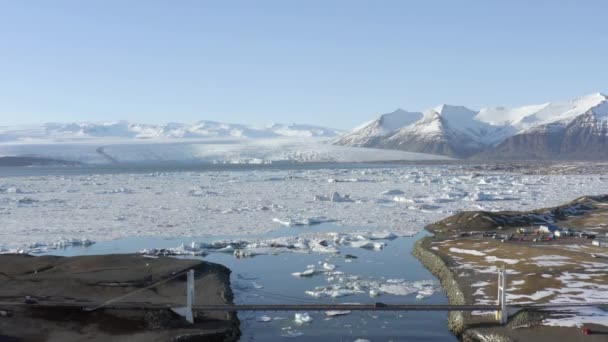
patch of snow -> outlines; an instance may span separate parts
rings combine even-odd
[[[463,249],[451,247],[450,249],[449,247],[449,251],[453,253],[464,254],[472,255],[477,256],[485,256],[486,254],[482,252],[474,250]]]

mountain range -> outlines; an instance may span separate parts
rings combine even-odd
[[[47,123],[39,125],[0,127],[0,142],[8,143],[46,141],[73,141],[100,138],[140,139],[218,138],[230,137],[249,138],[305,137],[323,137],[327,138],[334,137],[344,132],[339,130],[312,125],[290,124],[274,124],[266,126],[251,126],[239,124],[223,123],[212,121],[199,121],[193,124],[171,123],[158,125],[137,123],[126,121],[114,121],[116,122],[80,123]]]
[[[381,148],[437,154],[460,158],[489,159],[608,159],[608,98],[604,94],[596,93],[562,102],[555,102],[511,108],[500,107],[486,108],[477,111],[461,106],[441,105],[425,112],[411,112],[400,109],[359,126],[352,131],[337,138],[333,143],[339,145]]]
[[[71,142],[105,140],[166,140],[224,138],[323,138],[335,145],[376,148],[433,154],[459,158],[503,160],[545,159],[571,159],[583,160],[608,159],[608,97],[600,92],[561,102],[554,102],[510,108],[494,107],[475,110],[462,106],[444,104],[423,112],[409,111],[398,109],[361,125],[350,132],[313,125],[289,124],[276,124],[261,126],[225,123],[204,120],[193,123],[144,124],[127,121],[102,122],[48,123],[37,125],[0,127],[0,141],[3,145],[24,144],[44,144],[50,142]]]

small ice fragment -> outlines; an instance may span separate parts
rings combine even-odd
[[[349,310],[328,310],[330,311],[326,311],[325,314],[327,316],[333,317],[334,316],[338,316],[350,314],[352,312]]]
[[[419,290],[417,296],[416,294],[416,299],[418,300],[422,300],[429,297],[434,293],[435,289],[433,288],[424,288],[426,289]]]
[[[378,250],[383,249],[386,244],[385,243],[377,242],[373,242],[368,240],[364,240],[362,241],[354,241],[349,244],[353,247],[359,248],[370,249]]]
[[[296,272],[292,273],[293,276],[300,277],[308,277],[313,275],[317,272],[316,271],[314,268],[310,268],[305,271],[301,272]]]
[[[397,189],[390,189],[392,190],[387,190],[382,192],[381,195],[401,195],[405,193],[401,190]]]
[[[323,263],[323,265],[322,265],[325,270],[330,270],[330,271],[335,269],[336,267],[336,265],[327,263]]]
[[[311,316],[307,313],[295,313],[294,319],[295,323],[300,324],[308,323],[312,321],[313,320]]]
[[[298,337],[303,336],[303,333],[298,331],[287,330],[280,336],[290,338],[294,338]]]

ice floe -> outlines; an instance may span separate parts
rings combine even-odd
[[[311,290],[304,291],[308,295],[317,298],[329,297],[330,298],[338,298],[353,295],[368,294],[371,298],[385,294],[386,295],[404,296],[412,294],[417,294],[417,298],[422,299],[431,295],[438,289],[438,285],[435,281],[427,280],[410,282],[403,279],[390,279],[386,280],[366,279],[356,275],[352,275],[341,272],[325,272],[326,279],[329,283],[328,285],[318,286]]]
[[[319,224],[326,222],[332,222],[333,220],[329,218],[325,217],[311,217],[309,218],[289,219],[273,218],[273,222],[279,223],[281,225],[290,227],[297,226],[307,226]]]
[[[104,241],[131,236],[167,236],[236,235],[259,234],[278,229],[285,225],[307,225],[328,221],[319,218],[329,218],[338,225],[373,227],[397,233],[419,231],[427,224],[460,210],[475,209],[480,205],[486,210],[523,210],[560,204],[580,195],[608,193],[608,183],[598,177],[584,176],[496,174],[482,169],[476,175],[460,166],[433,166],[408,166],[360,169],[316,169],[225,171],[127,173],[45,175],[22,177],[3,177],[0,187],[0,210],[3,232],[2,248],[10,250],[25,249],[37,240],[49,244],[59,235],[74,239]],[[342,200],[347,196],[352,202],[313,201],[315,194],[330,198],[335,191]],[[273,225],[273,217],[281,222]]]
[[[294,316],[294,322],[298,324],[300,324],[309,323],[313,321],[313,319],[308,313],[304,312],[305,313],[295,313]]]

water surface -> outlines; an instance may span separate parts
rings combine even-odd
[[[355,295],[332,299],[324,298],[318,299],[306,295],[305,291],[328,283],[322,275],[306,278],[293,277],[290,273],[306,270],[307,265],[329,262],[336,265],[338,270],[364,278],[383,279],[399,278],[409,281],[436,279],[411,254],[413,244],[425,233],[421,233],[414,237],[402,237],[392,240],[381,252],[349,247],[341,247],[341,254],[336,255],[292,253],[273,255],[262,255],[251,258],[237,259],[232,254],[212,253],[202,258],[207,261],[221,263],[232,270],[231,281],[236,303],[243,304],[263,303],[269,304],[356,303],[420,303],[415,294],[404,296],[387,295],[371,298],[367,295]],[[309,312],[313,319],[310,323],[300,324],[294,323],[294,312],[239,312],[243,341],[279,341],[287,339],[287,335],[303,334],[295,338],[299,340],[334,341],[353,341],[361,337],[373,341],[457,341],[447,328],[447,312],[424,312],[353,312],[348,315],[330,318],[322,312]],[[100,242],[88,247],[73,247],[50,252],[50,254],[65,256],[136,252],[145,248],[168,248],[195,241],[210,241],[235,238],[230,236],[203,236],[195,238],[170,238],[148,237],[128,238],[105,242]],[[302,228],[285,228],[259,237],[295,236],[305,231],[319,231],[361,230],[359,227],[340,227],[328,224]],[[443,304],[448,302],[446,297],[440,290],[422,302],[430,304]],[[272,317],[272,322],[257,322],[260,316]],[[357,256],[352,262],[346,262],[345,253]]]

